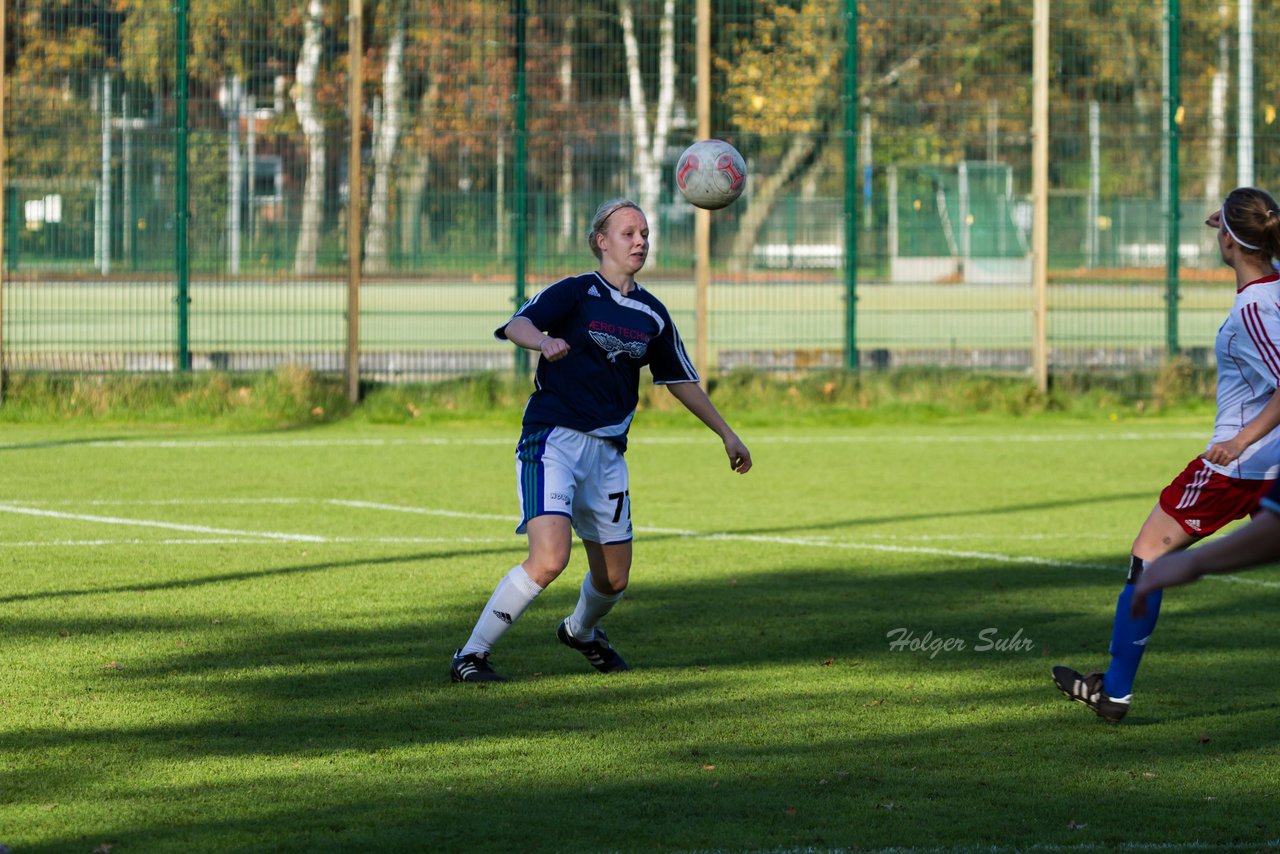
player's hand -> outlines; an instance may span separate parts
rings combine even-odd
[[[743,474],[750,470],[752,463],[750,452],[737,436],[732,433],[724,439],[725,449],[733,471]]]
[[[1238,459],[1246,447],[1235,439],[1213,444],[1201,456],[1209,462],[1218,465],[1226,465]]]
[[[1134,618],[1143,617],[1147,612],[1148,598],[1151,594],[1168,587],[1186,584],[1195,580],[1202,574],[1195,565],[1194,555],[1186,551],[1182,551],[1163,556],[1145,567],[1135,583],[1131,604],[1131,613]]]
[[[541,341],[539,349],[542,355],[547,361],[552,362],[557,361],[567,356],[571,348],[567,341],[561,338],[547,337]]]

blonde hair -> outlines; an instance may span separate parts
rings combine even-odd
[[[604,202],[599,206],[591,222],[591,229],[587,236],[589,248],[597,259],[602,259],[602,252],[599,247],[596,239],[598,235],[605,233],[605,226],[610,217],[619,210],[625,208],[632,208],[643,214],[643,210],[635,202],[623,197],[618,197]]]

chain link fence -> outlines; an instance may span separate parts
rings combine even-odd
[[[342,0],[25,0],[4,5],[2,355],[4,371],[253,371],[289,362],[388,382],[512,368],[516,356],[489,333],[521,300],[557,278],[593,267],[584,236],[597,203],[624,194],[645,207],[653,230],[653,254],[641,279],[669,305],[691,350],[704,343],[708,370],[790,371],[927,364],[1027,372],[1032,361],[1032,4],[909,0],[713,0],[702,23],[695,0],[440,0]],[[1236,184],[1277,185],[1276,64],[1252,64],[1253,45],[1267,45],[1280,24],[1246,4],[1065,0],[1051,6],[1047,348],[1051,369],[1156,367],[1175,349],[1205,360],[1233,292],[1203,218]],[[671,168],[698,132],[698,25],[709,25],[710,134],[735,143],[751,173],[742,199],[711,216],[707,317],[698,324],[694,211],[675,191]]]

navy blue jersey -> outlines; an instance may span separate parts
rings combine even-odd
[[[525,317],[548,335],[565,340],[571,347],[565,358],[552,362],[540,357],[536,367],[535,389],[524,410],[524,430],[561,426],[610,440],[625,450],[627,433],[638,403],[640,368],[647,364],[656,384],[697,382],[699,378],[664,304],[637,284],[627,297],[595,272],[559,280],[529,300],[513,317]],[[506,322],[494,332],[497,338],[505,339]]]

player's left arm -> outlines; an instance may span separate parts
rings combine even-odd
[[[1202,456],[1209,462],[1224,466],[1238,459],[1249,446],[1263,437],[1280,424],[1280,395],[1274,391],[1280,383],[1280,311],[1276,305],[1269,303],[1258,303],[1246,307],[1243,327],[1253,344],[1252,352],[1245,348],[1244,359],[1272,386],[1273,392],[1268,404],[1231,439],[1211,445]]]
[[[732,469],[739,473],[746,473],[752,467],[752,459],[748,449],[720,414],[705,392],[697,382],[674,382],[665,385],[669,392],[684,406],[722,439]]]
[[[1211,445],[1202,456],[1210,462],[1219,465],[1226,465],[1237,459],[1251,445],[1266,435],[1280,423],[1280,394],[1273,392],[1271,398],[1261,411],[1241,428],[1239,432],[1231,439]]]

